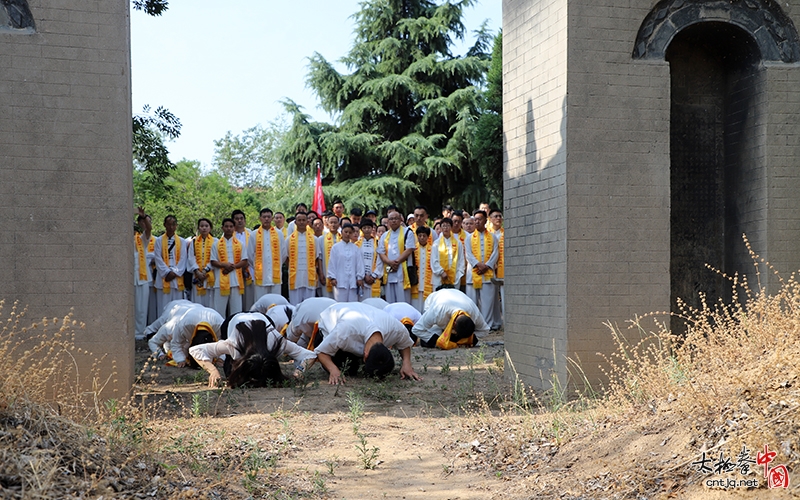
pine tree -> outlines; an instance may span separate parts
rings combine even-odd
[[[281,160],[296,172],[308,175],[315,173],[317,163],[321,164],[327,195],[344,199],[348,206],[359,205],[380,208],[392,203],[407,206],[422,202],[435,212],[443,202],[458,198],[470,184],[482,181],[471,151],[483,80],[490,60],[487,50],[492,37],[485,26],[478,32],[474,44],[465,56],[455,56],[451,51],[455,39],[465,39],[462,13],[474,0],[448,1],[439,5],[429,0],[366,0],[355,17],[356,25],[353,48],[342,60],[350,73],[341,74],[317,52],[311,58],[307,83],[318,96],[322,108],[334,117],[335,124],[313,122],[292,100],[283,102],[293,120],[281,153]]]

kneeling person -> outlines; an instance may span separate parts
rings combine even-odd
[[[328,308],[320,314],[319,328],[324,336],[322,343],[315,349],[319,361],[329,374],[329,384],[344,383],[342,369],[347,365],[346,375],[355,375],[363,363],[363,374],[368,377],[384,377],[394,369],[394,359],[389,349],[394,346],[401,354],[402,362],[400,373],[401,379],[422,380],[411,367],[411,348],[413,343],[404,325],[386,313],[361,303],[339,303]]]
[[[412,331],[419,339],[421,347],[451,349],[461,346],[470,347],[477,344],[478,339],[489,333],[489,327],[475,303],[464,293],[455,289],[444,289],[431,293],[425,303],[425,309],[421,317],[413,326]]]
[[[302,377],[306,369],[312,366],[317,356],[312,352],[302,348],[282,337],[263,314],[255,312],[237,314],[231,318],[227,326],[227,338],[216,342],[192,347],[189,352],[209,374],[209,387],[215,387],[221,376],[213,361],[224,355],[231,356],[233,361],[231,373],[228,377],[229,385],[233,388],[245,385],[253,387],[264,387],[281,383],[285,379],[278,363],[278,357],[285,354],[294,360],[296,369],[294,375],[297,379]]]
[[[159,328],[155,335],[148,342],[153,356],[160,360],[171,354],[172,359],[168,364],[180,367],[189,366],[199,368],[198,363],[190,354],[190,347],[211,342],[215,342],[218,338],[223,319],[215,310],[196,304],[183,304],[179,303],[172,306],[165,314],[171,315]]]

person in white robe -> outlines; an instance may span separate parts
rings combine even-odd
[[[442,233],[432,246],[431,259],[432,283],[434,291],[442,287],[451,288],[453,287],[458,288],[465,271],[466,262],[463,245],[457,236],[452,233],[452,222],[446,218],[441,220],[441,224]]]
[[[140,340],[145,338],[144,333],[147,323],[150,294],[150,289],[152,282],[152,276],[150,272],[150,267],[154,258],[154,252],[149,249],[151,237],[151,224],[142,207],[138,207],[137,223],[141,232],[135,230],[134,241],[134,285],[135,339]]]
[[[218,242],[217,238],[210,235],[213,226],[210,220],[206,218],[200,218],[198,221],[198,235],[187,241],[188,262],[186,272],[193,274],[193,285],[190,296],[190,300],[206,307],[213,307],[213,292],[214,288],[213,283],[213,279],[208,279],[212,270],[210,262],[211,251]],[[208,262],[203,261],[208,255]],[[198,261],[198,253],[200,256],[200,261]]]
[[[144,335],[148,340],[170,319],[180,310],[185,309],[191,306],[198,306],[200,305],[185,299],[179,299],[166,304],[163,311],[144,331]]]
[[[460,341],[462,345],[472,346],[477,342],[474,338],[468,341],[471,336],[481,338],[489,334],[489,327],[475,303],[465,294],[456,289],[442,289],[431,294],[426,301],[424,311],[419,319],[412,328],[412,333],[418,337],[423,347],[437,347],[437,340],[445,333],[449,336],[446,340],[454,345]],[[446,343],[445,348],[455,347]],[[470,321],[459,319],[466,316]],[[459,324],[464,321],[464,330]],[[472,323],[471,328],[468,323]]]
[[[148,345],[154,357],[161,360],[170,352],[174,363],[177,367],[183,367],[187,365],[190,347],[200,339],[204,331],[212,335],[205,341],[215,341],[219,336],[220,328],[224,320],[215,310],[196,304],[180,306],[171,308],[172,315],[158,330],[154,336],[148,341]]]
[[[322,253],[315,236],[309,232],[307,215],[301,212],[296,214],[295,223],[296,229],[290,235],[287,247],[287,260],[289,264],[289,300],[291,304],[296,306],[308,298],[314,297],[317,285],[320,280],[324,280],[324,276],[320,272]],[[308,243],[314,245],[313,253],[313,259],[310,263]],[[310,271],[314,269],[314,283],[312,283]],[[293,252],[297,252],[294,259]]]
[[[476,303],[486,321],[493,321],[495,314],[494,310],[496,303],[497,288],[492,279],[499,255],[498,240],[486,228],[487,217],[485,212],[478,210],[473,215],[476,225],[475,231],[466,238],[464,243],[466,260],[470,264],[471,270],[466,277],[467,284],[466,289],[467,295]]]
[[[222,316],[231,315],[241,312],[243,307],[245,284],[244,272],[248,265],[246,254],[246,248],[235,235],[234,223],[232,219],[224,219],[222,223],[223,236],[212,249],[211,256],[211,265],[214,270],[215,277],[213,307]],[[225,253],[223,260],[222,250],[223,244]],[[239,254],[237,260],[237,247]],[[234,241],[238,242],[239,247]]]
[[[167,215],[164,220],[165,233],[156,239],[154,246],[154,260],[156,265],[157,275],[155,279],[155,285],[157,296],[157,313],[161,314],[165,305],[171,301],[185,298],[183,277],[188,260],[188,254],[185,240],[176,234],[177,226],[177,218],[172,215]]]
[[[345,383],[341,369],[347,365],[347,375],[355,375],[363,363],[363,373],[367,376],[385,376],[394,368],[394,359],[389,349],[395,348],[400,352],[401,358],[400,378],[405,379],[421,380],[411,366],[411,348],[413,343],[404,325],[388,314],[362,303],[338,303],[323,311],[320,315],[319,328],[325,337],[315,351],[319,361],[329,374],[329,384]]]
[[[379,297],[371,297],[373,298],[363,299],[362,303],[373,307],[382,310],[390,304],[387,301]]]
[[[407,261],[416,247],[416,239],[411,229],[400,227],[403,220],[402,214],[395,211],[388,216],[389,231],[379,239],[378,254],[383,263],[386,280],[385,289],[386,301],[390,303],[397,302],[411,303],[411,291],[410,284],[406,277],[407,269]],[[403,244],[401,249],[401,239]]]
[[[255,301],[267,294],[280,294],[282,281],[281,269],[282,263],[286,260],[287,250],[282,230],[272,227],[273,213],[271,209],[265,208],[261,210],[259,219],[262,226],[257,230],[251,231],[247,245],[247,257],[251,271],[251,277],[253,281],[254,297]]]
[[[230,356],[234,362],[242,357],[244,353],[243,339],[237,325],[242,324],[250,325],[256,321],[264,321],[267,326],[267,349],[272,350],[279,345],[276,355],[287,355],[293,359],[295,368],[295,377],[302,377],[304,373],[313,363],[317,356],[314,352],[304,349],[293,343],[285,340],[269,322],[263,314],[256,312],[245,312],[233,316],[227,326],[227,338],[211,343],[195,346],[190,349],[190,354],[209,374],[208,387],[216,387],[221,377],[218,369],[213,361],[224,356]]]
[[[431,231],[429,227],[425,226],[421,226],[416,229],[417,243],[417,248],[414,255],[418,255],[418,262],[416,262],[418,273],[417,295],[415,298],[412,292],[412,304],[420,313],[423,309],[425,299],[433,290],[431,264],[431,260],[433,243],[430,239]]]
[[[359,292],[363,293],[362,287],[364,278],[364,270],[363,259],[359,248],[353,241],[355,232],[352,224],[345,224],[342,228],[342,240],[332,246],[327,268],[327,277],[333,288],[333,298],[338,302],[357,302],[359,298]]]

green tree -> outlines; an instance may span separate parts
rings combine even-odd
[[[299,106],[288,100],[283,103],[293,119],[281,152],[282,162],[298,173],[313,175],[319,162],[323,170],[326,193],[331,197],[341,197],[347,205],[366,205],[377,208],[392,203],[408,206],[420,202],[435,210],[446,200],[458,198],[470,185],[482,182],[471,149],[474,125],[478,115],[482,84],[488,64],[487,50],[492,37],[485,26],[478,32],[474,44],[465,56],[455,56],[451,51],[455,39],[464,39],[463,10],[473,4],[474,0],[449,1],[439,5],[429,0],[366,0],[355,17],[356,27],[353,48],[342,61],[350,72],[342,75],[317,52],[311,58],[307,83],[317,95],[323,108],[335,118],[335,124],[312,122]]]
[[[178,234],[186,238],[195,234],[197,219],[203,217],[210,219],[214,226],[213,234],[221,236],[221,220],[229,216],[234,208],[243,210],[251,227],[257,223],[261,204],[260,196],[257,191],[236,189],[222,176],[218,172],[202,173],[198,161],[179,161],[163,180],[164,190],[154,190],[150,188],[145,172],[137,169],[134,173],[134,188],[136,204],[143,206],[152,217],[154,235],[163,232],[162,223],[165,216],[171,214],[178,218]]]
[[[159,107],[151,113],[149,105],[145,105],[142,114],[133,116],[132,130],[133,134],[132,148],[134,168],[143,172],[146,180],[152,184],[152,188],[157,188],[161,186],[164,179],[175,166],[169,159],[168,150],[165,144],[165,139],[175,139],[180,136],[181,124],[177,117],[164,107]]]
[[[487,76],[487,87],[483,95],[481,113],[475,129],[474,154],[481,176],[484,193],[475,193],[479,199],[488,201],[502,208],[503,204],[503,138],[502,113],[502,32],[495,37],[491,59],[491,63]]]

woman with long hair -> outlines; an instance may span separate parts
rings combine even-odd
[[[295,361],[295,378],[301,378],[305,371],[316,361],[316,354],[293,343],[288,341],[276,331],[271,322],[265,315],[256,312],[234,314],[229,320],[226,328],[222,328],[221,339],[217,342],[190,347],[190,353],[202,368],[209,372],[209,387],[216,387],[221,376],[214,361],[225,355],[232,357],[232,369],[228,375],[228,382],[231,387],[247,386],[252,387],[263,387],[281,384],[286,378],[281,371],[277,358],[285,354]]]

